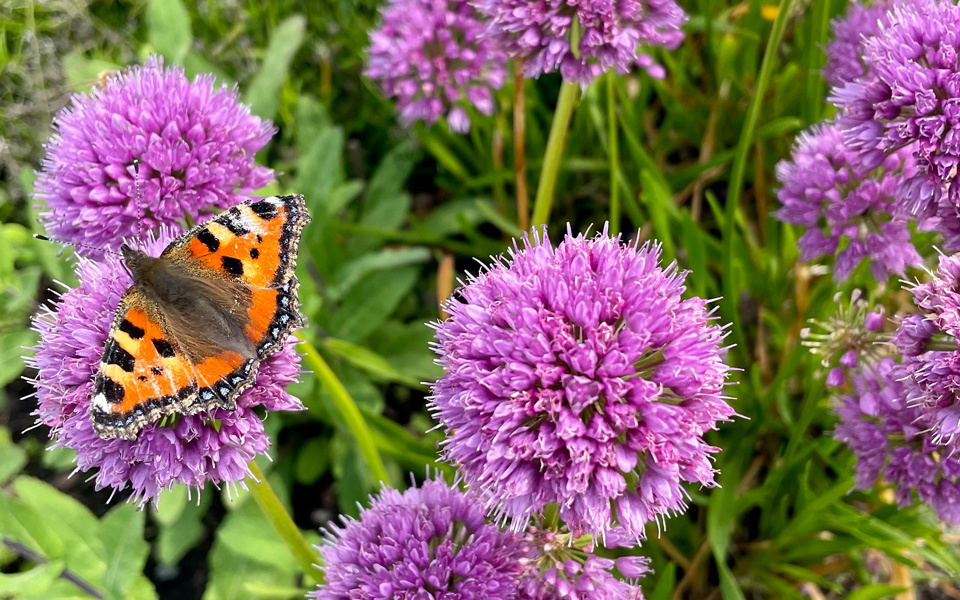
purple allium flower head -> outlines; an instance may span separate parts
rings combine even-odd
[[[927,425],[922,411],[904,401],[906,395],[900,366],[890,357],[853,375],[853,393],[841,397],[836,409],[840,421],[834,434],[835,438],[849,446],[857,458],[856,485],[858,489],[868,489],[874,486],[880,477],[893,486],[897,503],[902,507],[912,504],[914,497],[932,507],[943,522],[960,525],[960,459],[943,453],[942,448],[934,443],[925,429]]]
[[[323,544],[319,548],[325,563],[325,582],[310,596],[318,600],[511,600],[516,598],[522,567],[521,561],[527,549],[520,538],[485,522],[485,512],[479,502],[438,480],[427,480],[418,488],[411,488],[402,493],[387,487],[374,497],[369,508],[362,509],[358,520],[347,518],[342,526],[329,524]]]
[[[938,218],[937,230],[944,235],[944,247],[950,251],[960,249],[960,186],[954,184],[960,162],[960,64],[956,58],[960,47],[960,7],[948,0],[918,0],[896,4],[891,10],[888,25],[882,26],[879,33],[865,41],[863,58],[865,73],[832,93],[831,99],[839,109],[838,123],[844,130],[847,144],[856,151],[856,163],[868,171],[878,167],[893,153],[910,146],[916,158],[917,173],[902,178],[898,195],[904,208],[922,220]]]
[[[895,206],[894,197],[903,171],[911,172],[913,160],[908,150],[901,150],[888,157],[880,169],[868,173],[852,164],[855,153],[845,145],[842,132],[836,123],[816,124],[812,129],[800,135],[789,160],[780,161],[775,170],[782,187],[778,194],[782,206],[775,214],[780,221],[808,228],[798,241],[801,259],[810,261],[822,256],[836,254],[834,280],[846,280],[861,261],[868,260],[872,275],[879,281],[884,281],[892,274],[904,275],[905,268],[921,266],[922,259],[913,245],[906,218]]]
[[[492,21],[493,33],[512,55],[523,59],[523,72],[526,77],[538,77],[542,74],[560,71],[564,79],[585,85],[612,67],[623,74],[636,65],[646,69],[651,76],[663,78],[664,72],[661,66],[655,64],[650,56],[639,51],[639,46],[660,46],[672,49],[680,44],[684,36],[681,28],[688,16],[673,0],[585,0],[573,3],[563,0],[472,0],[482,14]]]
[[[921,315],[909,315],[902,320],[900,328],[894,336],[893,342],[902,358],[902,366],[907,403],[917,408],[930,429],[934,442],[949,446],[950,453],[960,450],[960,254],[951,256],[942,255],[936,273],[930,282],[916,285],[912,290],[915,303],[920,310]]]
[[[463,132],[469,131],[470,120],[465,107],[471,105],[484,115],[491,115],[496,108],[492,91],[501,88],[506,76],[506,55],[495,42],[486,36],[487,26],[467,0],[390,0],[382,13],[382,23],[370,36],[369,59],[364,74],[377,82],[385,95],[396,98],[401,122],[408,125],[422,119],[429,126],[445,115],[452,131]]]
[[[63,293],[59,301],[34,318],[33,327],[41,336],[34,356],[28,360],[37,371],[38,422],[48,426],[55,445],[76,450],[78,471],[97,469],[96,488],[131,489],[133,502],[141,504],[157,497],[161,491],[179,483],[201,490],[206,482],[237,484],[249,473],[247,463],[257,454],[265,454],[271,445],[255,406],[270,411],[303,409],[300,401],[283,390],[299,376],[299,358],[293,341],[261,364],[255,384],[239,395],[235,412],[219,409],[190,416],[178,415],[170,426],[146,425],[134,442],[117,439],[103,440],[96,434],[89,414],[94,382],[105,343],[120,297],[133,282],[118,258],[109,254],[99,263],[81,257],[77,265],[78,286]],[[167,228],[161,227],[158,240],[147,239],[144,250],[155,257],[175,235]]]
[[[723,363],[722,329],[713,324],[706,300],[682,297],[685,273],[659,267],[659,248],[648,244],[639,248],[603,233],[591,238],[569,233],[555,250],[545,235],[527,238],[506,257],[497,258],[489,269],[473,278],[444,306],[450,318],[436,325],[436,349],[446,373],[434,384],[431,408],[447,432],[444,457],[459,466],[467,484],[484,496],[490,508],[510,519],[518,530],[550,503],[558,503],[560,516],[576,534],[602,535],[612,530],[634,540],[643,536],[646,523],[686,509],[683,481],[715,486],[710,454],[719,450],[703,441],[704,433],[735,414],[722,395],[728,367]]]
[[[823,77],[832,86],[841,86],[864,74],[864,67],[862,62],[863,46],[866,39],[879,33],[881,26],[889,25],[889,11],[895,0],[884,0],[868,4],[857,2],[851,3],[845,15],[834,20],[831,24],[833,38],[826,48],[826,64],[823,70]]]
[[[273,136],[273,126],[250,114],[249,108],[238,101],[236,90],[215,87],[212,75],[198,75],[191,83],[180,67],[164,68],[162,58],[149,58],[145,65],[132,67],[88,95],[79,94],[53,118],[54,134],[46,144],[46,156],[36,182],[35,198],[42,201],[40,216],[50,235],[67,242],[114,250],[128,237],[166,225],[179,228],[186,217],[194,219],[249,199],[253,191],[273,181],[273,171],[255,164],[254,155]],[[139,160],[140,200],[136,198],[135,158]],[[77,246],[77,252],[98,258],[101,253]]]

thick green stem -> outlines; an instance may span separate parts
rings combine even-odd
[[[283,506],[267,480],[263,472],[255,462],[251,461],[248,465],[251,473],[247,478],[247,484],[254,498],[275,531],[282,537],[301,566],[305,574],[310,576],[318,583],[323,581],[324,574],[319,565],[322,561],[308,543]]]
[[[374,479],[385,485],[389,484],[388,476],[375,444],[373,437],[358,407],[343,385],[317,350],[298,331],[297,336],[300,340],[300,349],[304,350],[306,362],[316,375],[325,389],[330,393],[334,404],[356,441]]]
[[[550,131],[537,189],[532,218],[532,225],[536,227],[546,224],[549,219],[554,192],[563,152],[567,132],[573,111],[579,95],[579,84],[572,82],[564,82],[560,91]]]
[[[619,156],[618,139],[615,99],[615,82],[616,72],[612,70],[607,73],[606,80],[609,149],[610,169],[609,226],[612,236],[620,232],[620,208],[618,190]]]

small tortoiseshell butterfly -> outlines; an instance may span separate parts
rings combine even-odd
[[[237,396],[254,383],[260,362],[281,348],[290,331],[302,323],[297,306],[298,281],[294,273],[301,230],[310,221],[302,194],[244,202],[199,225],[170,243],[158,258],[123,245],[121,254],[134,282],[120,299],[95,380],[91,409],[92,424],[99,437],[134,440],[143,426],[174,413],[190,415],[216,408],[235,410]]]

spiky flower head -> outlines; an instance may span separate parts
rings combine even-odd
[[[99,258],[100,253],[87,247],[117,250],[126,238],[164,226],[182,228],[186,219],[196,220],[251,198],[254,191],[273,181],[273,170],[255,164],[254,155],[268,142],[275,130],[270,122],[251,115],[249,107],[240,103],[235,89],[216,87],[212,75],[199,75],[190,82],[181,67],[165,67],[162,58],[150,57],[144,65],[131,67],[88,94],[79,94],[53,118],[54,134],[46,144],[46,154],[35,185],[35,198],[42,202],[39,216],[50,236],[77,245],[77,253]],[[141,195],[137,199],[137,178]]]
[[[643,600],[644,596],[637,580],[651,573],[648,558],[637,556],[625,556],[615,559],[603,558],[593,553],[594,549],[591,543],[573,537],[568,532],[532,527],[523,536],[528,549],[523,560],[525,571],[521,578],[517,600]],[[616,576],[614,570],[619,571],[622,578]]]
[[[585,85],[611,68],[625,74],[637,65],[655,77],[662,77],[664,72],[641,47],[660,46],[670,49],[676,48],[685,37],[681,29],[688,17],[674,0],[588,0],[574,3],[563,0],[473,0],[479,11],[492,22],[492,32],[513,56],[523,59],[523,72],[526,77],[538,77],[542,74],[560,71],[564,79]]]
[[[953,525],[960,524],[960,460],[933,442],[926,429],[927,421],[921,410],[907,403],[902,370],[893,358],[885,358],[876,364],[867,366],[853,376],[852,393],[841,396],[835,410],[840,420],[834,434],[835,438],[849,446],[856,456],[856,485],[858,489],[871,489],[881,478],[892,487],[897,503],[902,507],[910,505],[916,500],[928,504],[944,522]]]
[[[864,74],[835,91],[831,98],[839,109],[838,122],[844,130],[847,144],[856,151],[857,164],[868,171],[878,167],[892,154],[909,146],[915,154],[917,171],[913,176],[903,178],[898,194],[905,209],[921,219],[938,219],[937,230],[944,235],[944,247],[950,251],[960,249],[960,187],[955,182],[960,164],[960,64],[956,58],[960,49],[960,7],[948,0],[919,0],[895,4],[889,15],[889,24],[881,27],[879,34],[866,40],[863,54]]]
[[[96,470],[96,488],[130,489],[133,502],[140,504],[155,499],[163,490],[179,484],[202,490],[206,483],[240,485],[249,471],[247,464],[254,456],[268,452],[270,441],[258,411],[302,410],[301,403],[283,389],[299,377],[299,357],[292,342],[260,364],[255,385],[238,395],[236,411],[218,409],[145,426],[134,441],[99,438],[89,415],[95,377],[120,297],[133,282],[119,259],[111,253],[98,262],[80,257],[75,270],[80,285],[63,293],[59,300],[32,319],[40,340],[34,356],[27,359],[36,370],[37,422],[47,427],[55,446],[75,449],[78,471]],[[144,250],[155,257],[175,235],[170,229],[161,228],[158,239],[148,239]]]
[[[486,36],[487,26],[467,0],[390,0],[382,12],[382,23],[370,35],[369,57],[365,72],[368,77],[377,82],[384,94],[396,99],[401,122],[408,125],[420,120],[431,126],[444,115],[452,131],[465,132],[469,130],[470,120],[466,107],[472,106],[483,115],[491,115],[495,110],[493,91],[502,87],[506,76],[506,56],[497,44]]]
[[[892,340],[901,356],[905,390],[907,403],[917,408],[930,429],[934,443],[946,445],[950,453],[960,450],[960,255],[941,255],[937,270],[929,282],[916,285],[912,290],[914,301],[920,313],[905,317]]]
[[[892,274],[903,275],[907,267],[919,267],[923,260],[913,245],[906,215],[897,207],[894,197],[902,177],[911,175],[915,171],[910,148],[903,149],[887,157],[880,168],[867,172],[855,165],[855,152],[846,146],[842,131],[835,123],[827,122],[816,125],[798,138],[790,158],[777,164],[776,173],[782,187],[778,194],[782,206],[775,214],[781,221],[807,228],[798,241],[801,258],[809,262],[823,256],[835,255],[834,280],[845,281],[861,261],[867,261],[871,272],[878,281],[884,281]]]
[[[371,506],[362,509],[358,519],[346,518],[342,526],[329,524],[320,550],[324,560],[325,582],[310,596],[318,600],[512,600],[516,598],[522,567],[521,560],[528,549],[516,535],[498,530],[496,525],[486,523],[483,507],[476,500],[449,486],[440,479],[434,479],[402,492],[388,487],[372,498]]]
[[[459,466],[467,484],[485,497],[487,505],[522,529],[530,518],[553,502],[574,534],[603,535],[613,529],[634,540],[643,537],[646,523],[686,509],[684,481],[715,486],[710,454],[717,451],[701,436],[735,414],[722,395],[728,367],[723,363],[722,330],[713,323],[705,300],[683,297],[685,275],[674,266],[660,267],[658,246],[627,244],[605,232],[592,237],[570,233],[555,250],[544,233],[525,240],[467,283],[444,307],[450,318],[436,325],[436,349],[445,374],[433,385],[432,409],[446,431],[444,457]]]
[[[823,70],[823,77],[831,86],[841,86],[864,74],[864,66],[862,60],[864,41],[880,32],[881,27],[889,25],[889,11],[895,0],[882,0],[872,3],[852,2],[844,15],[833,20],[831,24],[832,38],[826,49],[826,63]]]

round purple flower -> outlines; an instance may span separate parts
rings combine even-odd
[[[522,567],[521,560],[526,549],[521,539],[486,522],[483,507],[475,500],[437,479],[425,481],[422,486],[401,492],[387,487],[374,497],[369,508],[362,509],[358,520],[346,518],[342,527],[329,524],[323,543],[319,548],[325,562],[325,582],[310,596],[319,600],[511,600],[516,598]]]
[[[283,390],[299,376],[299,356],[292,341],[260,365],[255,384],[239,395],[235,412],[219,409],[190,416],[179,415],[165,425],[157,423],[143,427],[136,440],[102,439],[94,432],[90,408],[95,376],[120,297],[133,282],[117,256],[109,254],[99,263],[81,257],[77,265],[78,287],[66,291],[56,303],[33,318],[33,327],[41,336],[35,355],[28,360],[37,371],[36,379],[38,406],[38,422],[48,427],[56,446],[75,449],[79,471],[98,469],[95,478],[97,489],[109,487],[116,491],[131,488],[133,501],[140,504],[156,498],[161,491],[180,483],[202,490],[206,482],[240,484],[249,472],[247,464],[255,455],[265,454],[271,445],[256,407],[269,411],[302,410],[301,402]],[[144,250],[155,257],[175,235],[168,228],[161,228],[160,239],[147,241]]]
[[[142,66],[136,66],[112,78],[88,95],[79,94],[53,118],[55,132],[46,145],[46,154],[36,182],[35,197],[42,202],[40,216],[50,236],[76,245],[79,253],[98,258],[97,248],[116,250],[125,239],[164,225],[182,229],[184,219],[194,219],[249,199],[253,191],[273,181],[273,171],[255,164],[254,156],[269,140],[274,130],[271,124],[251,115],[248,107],[239,103],[235,88],[215,87],[212,75],[198,75],[191,83],[180,67],[164,68],[162,58],[151,58]],[[138,176],[141,196],[138,201],[135,182]],[[134,161],[139,160],[139,177],[135,169]]]
[[[873,487],[881,477],[893,487],[897,503],[900,507],[911,505],[915,498],[933,508],[941,520],[952,525],[960,524],[960,460],[956,456],[942,453],[943,449],[932,441],[926,430],[927,425],[923,412],[903,401],[907,394],[902,381],[903,374],[894,359],[888,358],[853,375],[853,393],[841,397],[835,409],[840,420],[833,437],[850,447],[856,457],[856,487],[863,490]]]
[[[808,228],[798,241],[801,258],[808,262],[827,255],[835,255],[834,280],[845,281],[858,264],[867,259],[872,274],[879,281],[884,281],[892,274],[903,275],[906,267],[919,267],[923,261],[912,243],[907,221],[895,205],[894,197],[901,178],[913,173],[913,161],[908,148],[888,156],[879,169],[867,173],[854,165],[855,152],[845,145],[842,130],[834,123],[829,122],[816,125],[799,136],[789,160],[780,161],[775,170],[782,187],[778,194],[782,206],[775,215],[780,221]]]
[[[892,340],[901,356],[905,390],[907,403],[917,408],[930,429],[934,443],[948,445],[951,452],[960,449],[960,362],[960,255],[941,256],[936,274],[930,282],[916,285],[912,290],[914,301],[922,314],[906,316]]]
[[[844,130],[847,144],[856,151],[856,163],[868,171],[880,166],[893,153],[910,146],[915,155],[917,171],[913,176],[903,178],[898,195],[905,209],[922,219],[939,219],[937,230],[944,234],[944,246],[951,251],[960,248],[960,187],[954,184],[960,161],[960,65],[956,59],[960,47],[960,7],[947,0],[919,0],[895,5],[889,14],[889,25],[881,27],[880,33],[864,41],[864,74],[835,91],[831,99],[840,111],[838,122]]]
[[[889,11],[895,0],[882,0],[868,5],[857,2],[851,3],[845,15],[834,20],[831,24],[833,38],[826,48],[826,63],[823,70],[823,77],[832,86],[841,86],[864,74],[862,59],[864,40],[879,33],[881,27],[889,25]]]
[[[465,107],[471,105],[484,115],[494,114],[495,106],[492,90],[502,88],[506,75],[506,56],[496,43],[485,36],[487,27],[467,0],[391,0],[384,9],[380,27],[371,33],[366,75],[377,82],[385,95],[396,98],[401,121],[407,126],[421,119],[429,126],[445,115],[451,130],[462,133],[469,130],[470,120]]]
[[[663,77],[664,71],[649,55],[639,52],[640,46],[661,46],[672,50],[682,42],[684,35],[681,29],[688,16],[673,0],[588,0],[574,3],[563,0],[473,0],[480,12],[492,22],[492,31],[512,55],[523,59],[523,72],[526,77],[538,77],[542,74],[560,71],[564,79],[585,85],[604,72],[612,68],[623,74],[635,66],[643,67],[653,77]]]
[[[683,481],[715,486],[710,454],[719,450],[703,441],[703,434],[734,414],[722,394],[728,367],[723,363],[722,329],[713,324],[706,300],[682,297],[685,273],[659,267],[659,247],[625,244],[605,232],[592,238],[569,233],[555,250],[544,233],[542,238],[535,235],[467,283],[444,307],[450,318],[436,325],[436,349],[445,372],[432,388],[431,408],[447,432],[444,457],[459,466],[465,481],[518,530],[550,503],[558,504],[559,514],[575,534],[603,535],[612,530],[634,540],[643,537],[646,523],[686,509]]]

